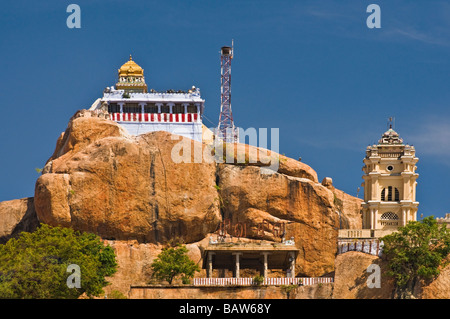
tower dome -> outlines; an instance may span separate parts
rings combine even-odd
[[[116,85],[116,89],[120,90],[121,89],[130,92],[147,93],[147,87],[144,76],[144,70],[136,62],[132,60],[132,56],[130,54],[129,60],[121,66],[118,70],[118,81]]]
[[[403,140],[396,131],[392,129],[392,126],[390,126],[390,127],[382,136],[378,143],[381,144],[402,144],[403,142]]]
[[[132,56],[130,54],[129,60],[121,66],[118,72],[119,77],[135,76],[139,77],[139,76],[143,77],[143,71],[144,71],[136,62],[132,60]]]

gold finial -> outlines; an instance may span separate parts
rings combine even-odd
[[[129,60],[132,61],[132,55],[130,54]]]

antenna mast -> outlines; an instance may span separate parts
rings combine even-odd
[[[227,46],[221,47],[221,105],[220,109],[219,122],[217,132],[218,137],[225,143],[234,143],[238,142],[238,137],[236,129],[234,124],[231,107],[231,61],[233,58],[233,40],[232,43],[232,47]]]

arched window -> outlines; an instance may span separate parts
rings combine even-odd
[[[386,187],[388,188],[383,188],[382,192],[381,193],[381,201],[399,201],[399,192],[397,188],[390,186]]]

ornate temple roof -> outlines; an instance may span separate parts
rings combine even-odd
[[[144,71],[136,62],[132,60],[132,56],[130,54],[129,60],[121,66],[118,72],[119,77],[126,77],[130,76],[139,77],[143,77],[143,73]]]
[[[116,85],[116,89],[122,89],[130,92],[134,92],[147,93],[147,85],[144,78],[144,71],[137,63],[132,60],[132,56],[130,55],[129,61],[123,64],[118,71],[118,81]]]
[[[392,124],[389,129],[384,133],[383,134],[381,138],[378,142],[379,145],[388,145],[395,144],[400,145],[398,144],[403,144],[403,139],[399,137],[399,134],[395,131],[392,128]]]

